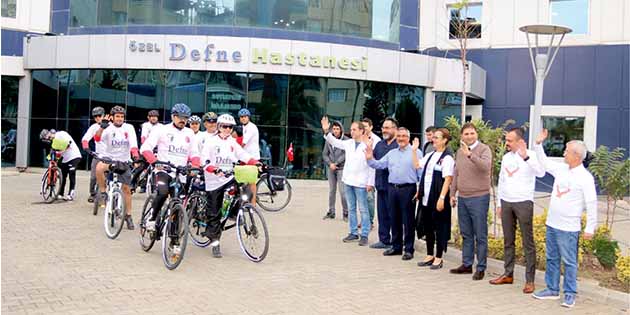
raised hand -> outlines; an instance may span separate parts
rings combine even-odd
[[[330,128],[330,124],[329,120],[327,116],[323,116],[321,120],[321,126],[325,134],[326,133],[328,132]]]
[[[419,150],[418,149],[420,145],[420,140],[416,137],[413,139],[412,146],[413,151]]]
[[[540,144],[544,141],[545,141],[548,136],[548,131],[547,129],[543,129],[536,139],[536,144]]]
[[[370,139],[366,145],[365,154],[367,160],[369,160],[373,159],[373,153],[372,142]]]

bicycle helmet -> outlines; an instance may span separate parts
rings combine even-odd
[[[172,115],[187,117],[190,117],[191,115],[191,110],[186,104],[180,103],[178,103],[174,105],[171,111]]]
[[[148,113],[149,118],[151,116],[159,117],[159,111],[157,110],[150,110]]]
[[[212,112],[207,112],[207,113],[203,115],[203,120],[206,121],[213,122],[217,122],[218,117],[216,113]]]
[[[92,109],[92,116],[101,116],[105,114],[105,112],[104,108],[99,106]]]
[[[125,115],[125,109],[121,106],[117,106],[119,105],[115,106],[110,110],[110,115],[121,114]]]
[[[189,124],[194,123],[201,123],[201,119],[200,117],[196,115],[192,115],[189,119],[188,122]]]
[[[251,112],[246,108],[243,108],[239,110],[238,115],[240,117],[247,116],[251,116]]]
[[[236,125],[236,123],[234,119],[231,115],[227,114],[222,114],[224,115],[219,116],[217,122],[219,123],[217,124],[228,125]]]

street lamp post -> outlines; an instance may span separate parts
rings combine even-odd
[[[536,78],[534,113],[530,126],[531,130],[533,131],[532,135],[537,135],[542,129],[542,124],[541,115],[543,95],[544,81],[558,52],[564,36],[572,31],[569,27],[553,25],[526,25],[518,29],[526,34],[530,57],[534,74]],[[539,35],[551,37],[548,46],[544,51],[545,46],[539,42]],[[555,35],[560,35],[558,42],[554,44]],[[533,47],[530,38],[530,33],[534,38],[534,43]]]

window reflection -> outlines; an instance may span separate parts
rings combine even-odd
[[[247,74],[224,72],[210,72],[208,75],[208,79],[206,89],[206,93],[207,111],[212,111],[218,114],[224,113],[228,113],[236,117],[238,112],[241,108],[246,107],[247,85]]]
[[[2,76],[1,81],[1,135],[1,151],[2,167],[15,164],[16,147],[17,125],[17,107],[18,103],[19,77],[11,76]]]
[[[166,121],[171,119],[166,117],[163,110],[165,105],[164,98],[164,92],[167,75],[167,71],[147,70],[130,70],[128,73],[127,111],[127,120],[139,122],[145,121],[149,110],[156,109],[160,111],[160,121]]]
[[[128,17],[128,24],[160,24],[161,8],[161,0],[129,0]]]
[[[252,118],[256,124],[271,125],[285,125],[287,107],[288,75],[258,74],[249,74],[248,98],[247,101],[248,107],[252,113]]]
[[[104,108],[107,113],[113,107],[117,105],[125,107],[126,103],[127,82],[125,70],[118,70],[108,69],[106,70],[92,70],[91,79],[92,84],[91,93],[91,108],[99,106]]]
[[[97,5],[97,0],[70,0],[70,26],[75,27],[93,26],[96,25]]]
[[[549,137],[543,144],[545,151],[550,157],[562,157],[566,147],[566,143],[572,140],[584,140],[584,127],[585,117],[563,117],[543,116],[542,119],[543,123],[543,127],[549,131]]]
[[[125,25],[127,22],[128,0],[98,0],[98,14],[97,19],[99,25]]]
[[[193,114],[202,116],[205,110],[205,94],[206,72],[192,71],[168,71],[167,75],[166,92],[166,107],[167,117],[170,116],[170,108],[177,103],[183,103],[189,106]]]

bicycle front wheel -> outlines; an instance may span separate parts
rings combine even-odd
[[[149,196],[146,200],[143,206],[143,210],[139,226],[140,236],[139,242],[143,251],[148,252],[153,246],[155,242],[155,238],[152,231],[151,232],[146,229],[146,225],[150,218],[151,212],[151,208],[154,196],[153,194],[149,194]]]
[[[261,262],[267,255],[269,247],[269,236],[266,223],[260,211],[250,204],[245,204],[239,211],[236,220],[237,234],[240,247],[243,253],[253,262]]]
[[[120,189],[116,188],[111,193],[111,199],[110,203],[105,207],[104,216],[104,223],[105,233],[108,238],[113,239],[117,238],[121,232],[123,226],[125,215],[125,211],[126,207],[125,202],[124,195]]]
[[[261,176],[257,183],[256,202],[262,209],[271,212],[277,212],[283,210],[289,203],[291,199],[292,193],[292,188],[288,181],[289,180],[284,179],[284,190],[281,191],[272,189],[269,182],[267,174]]]
[[[176,202],[171,205],[170,210],[170,215],[167,216],[162,235],[162,255],[163,261],[168,270],[172,270],[178,267],[183,260],[187,243],[189,222],[188,217],[181,204]]]
[[[42,178],[42,184],[40,193],[45,203],[51,203],[55,201],[60,192],[59,190],[60,188],[59,181],[62,175],[60,168],[54,168],[50,169],[47,169]],[[52,170],[53,174],[49,174]]]
[[[195,193],[189,199],[187,203],[187,212],[189,223],[189,233],[191,240],[196,246],[203,247],[207,247],[211,242],[209,238],[202,234],[206,229],[206,217],[205,213],[206,201],[203,195]]]

